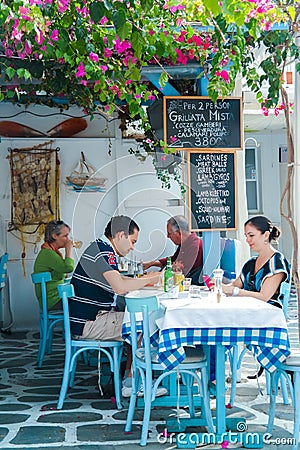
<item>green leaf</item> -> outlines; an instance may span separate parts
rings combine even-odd
[[[210,10],[214,16],[218,16],[220,14],[221,10],[220,11],[219,1],[217,0],[205,0],[205,8],[206,6],[207,10]]]
[[[135,53],[138,58],[141,58],[142,54],[144,50],[145,40],[141,32],[135,28],[134,28],[132,33],[131,40],[132,48],[134,49]]]
[[[139,114],[140,109],[140,105],[137,102],[133,101],[129,103],[129,110],[131,117],[134,117]]]
[[[100,21],[103,17],[108,15],[108,11],[103,2],[92,2],[90,6],[90,12],[91,18],[96,24],[100,22]]]
[[[146,12],[146,11],[150,11],[152,9],[153,5],[153,0],[141,0],[141,5],[142,9]]]
[[[115,10],[112,15],[112,20],[117,31],[123,27],[126,22],[126,14],[124,10]]]
[[[6,73],[8,77],[10,80],[14,77],[15,73],[15,69],[11,67],[9,67],[6,69]]]
[[[126,21],[123,25],[122,27],[118,28],[117,32],[120,39],[123,40],[128,39],[130,36],[132,28],[132,25],[128,22]]]
[[[163,71],[159,78],[159,83],[161,87],[164,87],[165,86],[169,79],[169,78],[167,73]]]

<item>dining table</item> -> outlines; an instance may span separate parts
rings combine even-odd
[[[232,346],[240,343],[250,346],[259,364],[271,373],[284,361],[290,353],[290,346],[286,320],[282,310],[266,302],[250,297],[230,297],[223,294],[219,297],[213,292],[202,290],[198,297],[190,297],[188,292],[179,293],[178,298],[173,298],[158,290],[145,290],[135,291],[129,295],[139,298],[155,295],[160,298],[161,309],[152,316],[152,328],[153,344],[157,346],[158,359],[164,370],[172,370],[185,359],[185,347],[192,346],[202,346],[207,349],[212,345],[216,346],[216,415],[215,422],[216,432],[213,443],[225,441],[230,438],[226,421],[226,397],[225,374],[226,350]],[[200,432],[197,440],[194,432],[191,441],[189,433],[184,433],[177,441],[178,448],[195,448],[196,444],[203,444],[203,437]],[[244,420],[238,418],[235,422],[231,420],[230,426],[233,428],[240,424],[240,429],[234,428],[236,432],[247,430],[247,425],[242,426]],[[124,340],[129,333],[128,320],[125,313],[123,328]],[[237,433],[237,437],[244,441],[251,438],[244,433]],[[186,421],[188,427],[189,417]]]

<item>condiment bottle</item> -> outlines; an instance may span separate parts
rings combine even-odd
[[[216,295],[217,299],[217,301],[219,304],[221,299],[222,293],[222,285],[223,273],[224,273],[222,269],[215,269],[213,272],[214,280],[215,284],[214,285],[214,291]]]

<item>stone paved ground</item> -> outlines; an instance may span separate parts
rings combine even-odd
[[[131,434],[124,434],[124,427],[128,403],[124,400],[124,410],[118,411],[115,407],[110,377],[104,372],[101,379],[104,394],[102,398],[99,393],[96,367],[89,367],[79,362],[74,388],[68,394],[63,410],[57,411],[56,407],[61,381],[64,357],[64,348],[60,333],[56,333],[52,354],[45,357],[43,368],[36,369],[36,358],[38,346],[38,333],[24,333],[2,334],[0,340],[0,446],[1,450],[18,449],[26,450],[37,448],[46,450],[62,448],[66,450],[113,450],[117,447],[133,450],[140,448],[138,444],[141,426],[142,410],[137,412],[134,419],[134,426]],[[256,364],[250,353],[244,358],[241,383],[238,384],[235,408],[226,410],[229,417],[247,417],[248,431],[264,433],[267,421],[268,403],[268,396],[263,392],[265,387],[265,376],[259,377],[259,387],[256,380],[248,380],[246,376],[256,371]],[[273,439],[280,439],[274,443],[265,444],[264,448],[269,450],[278,449],[286,450],[292,447],[283,440],[290,438],[293,429],[291,405],[283,405],[279,397]],[[176,443],[170,441],[163,443],[159,440],[159,433],[164,429],[164,420],[171,414],[175,415],[176,409],[156,408],[152,411],[148,450],[176,448]],[[296,300],[292,297],[289,310],[289,326],[292,345],[299,348],[298,340]],[[206,446],[207,449],[222,447],[218,444]],[[214,410],[214,399],[210,405]]]

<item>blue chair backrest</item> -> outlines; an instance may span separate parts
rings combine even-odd
[[[8,255],[8,253],[5,253],[1,256],[0,261],[0,289],[1,289],[5,286],[7,269]]]
[[[236,279],[236,240],[227,238],[221,238],[220,242],[221,248],[221,252],[220,267],[224,272],[224,277],[231,279]]]
[[[69,297],[73,297],[74,295],[74,289],[73,285],[68,283],[67,283],[62,284],[57,286],[59,296],[62,300],[64,317],[64,328],[65,338],[66,344],[70,342],[71,338],[70,322],[69,311],[69,306],[68,301]]]
[[[137,297],[126,297],[126,301],[127,309],[128,311],[133,313],[138,312],[143,312],[144,308],[144,306],[147,306],[148,311],[152,311],[160,309],[159,308],[159,301],[157,297],[155,296],[148,296],[150,297],[139,298],[141,297],[135,298]]]
[[[38,273],[35,273],[31,274],[32,282],[35,284],[41,284],[41,285],[42,308],[43,312],[47,312],[47,300],[46,283],[52,280],[51,273],[49,272],[42,272]]]
[[[290,295],[291,283],[286,281],[285,281],[281,283],[280,288],[281,302],[282,300],[283,310],[285,318],[287,318],[288,310],[288,305],[290,297]]]

